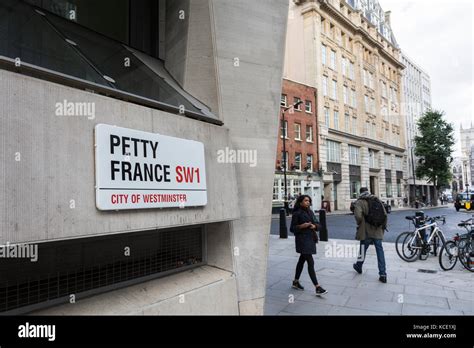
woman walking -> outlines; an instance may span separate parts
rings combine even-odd
[[[316,254],[316,244],[318,240],[316,231],[318,228],[318,221],[311,209],[312,201],[308,195],[300,195],[295,204],[292,216],[292,220],[290,230],[295,236],[296,253],[300,253],[300,257],[296,267],[295,279],[294,279],[292,287],[299,290],[304,290],[304,287],[300,284],[299,279],[303,269],[305,261],[307,262],[309,275],[315,287],[316,295],[322,295],[328,292],[318,284],[314,266],[313,254]]]

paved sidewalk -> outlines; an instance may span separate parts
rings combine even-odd
[[[474,274],[466,270],[458,263],[453,270],[445,272],[439,267],[438,258],[431,255],[426,261],[418,260],[412,263],[407,263],[398,257],[393,243],[384,243],[385,254],[387,266],[388,282],[384,284],[378,281],[378,272],[374,245],[370,246],[364,266],[364,273],[359,275],[351,267],[357,257],[352,257],[358,248],[358,241],[333,240],[318,243],[318,253],[315,257],[315,266],[319,283],[330,292],[322,298],[314,295],[314,288],[309,277],[306,264],[300,280],[306,291],[293,290],[291,286],[298,257],[294,247],[294,237],[279,240],[278,236],[271,235],[268,265],[265,315],[474,315]],[[437,273],[421,273],[417,269],[431,270]]]

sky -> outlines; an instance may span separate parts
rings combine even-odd
[[[474,126],[473,101],[474,96],[473,83],[473,53],[474,49],[473,36],[474,29],[473,18],[474,8],[472,0],[378,0],[384,11],[391,11],[391,26],[397,41],[402,51],[419,66],[430,75],[432,94],[432,108],[444,111],[448,121],[454,124],[456,140],[455,155],[460,155],[459,129],[461,122],[465,128],[469,126],[472,120]]]

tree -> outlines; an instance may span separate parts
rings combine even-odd
[[[420,135],[415,137],[415,154],[418,158],[418,164],[416,170],[416,174],[419,178],[424,177],[435,186],[435,196],[438,197],[438,191],[442,186],[447,184],[451,178],[451,174],[450,167],[453,160],[451,156],[452,148],[455,143],[454,138],[454,129],[452,124],[448,123],[443,119],[444,111],[429,110],[417,122]],[[437,199],[435,198],[434,203],[437,206]]]

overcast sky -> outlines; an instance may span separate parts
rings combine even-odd
[[[473,18],[474,5],[472,0],[378,0],[384,11],[391,10],[391,27],[402,51],[430,75],[432,92],[432,108],[445,111],[447,120],[454,124],[457,142],[456,153],[460,151],[459,136],[459,128],[461,121],[466,128],[472,120],[474,125],[473,104],[473,33],[474,29]]]

